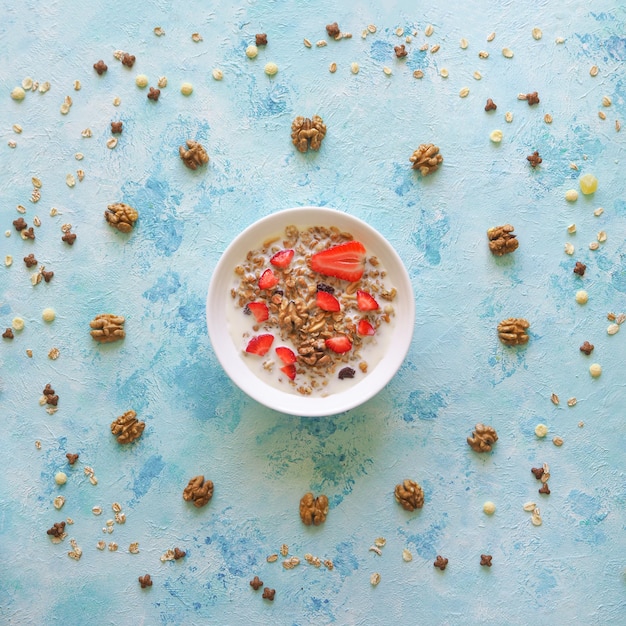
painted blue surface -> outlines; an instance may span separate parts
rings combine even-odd
[[[626,199],[623,180],[624,132],[615,132],[615,120],[626,121],[624,86],[626,10],[616,2],[468,2],[459,7],[366,0],[350,3],[253,0],[210,7],[198,1],[126,3],[29,0],[0,8],[0,159],[0,216],[9,237],[0,237],[0,330],[21,316],[27,325],[12,341],[0,341],[0,452],[6,464],[0,478],[0,540],[6,562],[0,574],[0,623],[7,624],[568,624],[626,623],[625,331],[608,337],[606,314],[626,311]],[[212,270],[232,237],[258,218],[283,208],[310,204],[336,207],[370,222],[396,247],[413,281],[418,313],[413,343],[402,369],[381,393],[357,409],[334,417],[305,419],[276,413],[251,401],[224,376],[208,340],[203,304]],[[298,154],[289,141],[293,117],[318,113],[329,128],[320,153]],[[109,310],[127,318],[125,342],[99,347],[88,337],[90,319]],[[298,500],[307,490],[327,494],[331,507],[326,524],[304,528],[298,516]],[[132,407],[147,424],[142,439],[126,448],[110,435],[110,421]],[[497,322],[513,315],[531,321],[529,346],[507,350],[496,338]],[[135,231],[125,236],[107,227],[102,212],[113,201],[126,201],[141,212]],[[445,160],[440,172],[421,180],[407,159],[425,141],[439,144]],[[497,259],[487,251],[486,229],[512,222],[521,244],[513,255]],[[417,513],[406,513],[393,500],[394,485],[409,477],[423,485],[427,504]],[[215,495],[207,507],[197,510],[180,497],[188,479],[201,473],[215,482]],[[479,456],[464,441],[478,421],[495,426],[500,438],[491,454]],[[212,160],[194,173],[181,164],[177,148],[190,138],[201,141]],[[570,204],[563,199],[583,171],[597,174],[599,190]],[[169,78],[158,102],[150,102],[133,81],[139,73]],[[9,92],[27,76],[51,83],[50,91],[13,102]],[[22,258],[31,252],[56,276],[33,288]],[[23,204],[27,223],[40,216],[35,241],[22,241],[11,226]],[[285,543],[303,563],[291,571],[265,560]],[[550,496],[541,496],[530,468],[546,462],[551,468]],[[49,416],[38,400],[46,382],[59,394],[59,411]],[[45,532],[53,523],[70,517],[67,539],[55,546]],[[354,37],[316,46],[333,20]],[[269,43],[253,61],[244,55],[256,32],[267,32]],[[114,501],[121,504],[128,521],[103,534]],[[272,604],[248,586],[255,574],[277,592]],[[117,148],[107,149],[111,120],[125,123]],[[536,528],[521,505],[537,501],[544,521]],[[159,556],[174,545],[187,551],[186,559],[162,563]],[[63,223],[71,223],[78,238],[72,248],[60,241]],[[307,565],[304,554],[333,559],[334,570]],[[131,70],[112,57],[117,48],[137,56]],[[42,179],[41,201],[30,203],[32,175]],[[516,95],[537,90],[542,103],[531,108]],[[68,558],[70,537],[84,550],[80,562]],[[81,167],[86,177],[70,189],[64,178]],[[587,248],[601,229],[609,236],[596,252]],[[388,540],[380,557],[368,549],[380,535]],[[532,170],[525,157],[537,149],[544,161]],[[450,559],[444,573],[431,565],[438,553]],[[142,591],[136,578],[149,572],[155,584]],[[91,67],[101,57],[110,69],[100,78]],[[404,42],[410,55],[397,61],[392,47]],[[96,549],[99,540],[118,542],[118,552]],[[576,259],[588,265],[583,279],[571,273]],[[45,306],[57,310],[52,325],[40,320]],[[585,339],[596,345],[590,358],[577,349]],[[493,554],[493,568],[480,568],[480,553]],[[58,112],[66,94],[74,101],[68,116]],[[580,287],[590,294],[585,307],[573,300]],[[550,428],[545,441],[533,434],[540,421]],[[604,367],[599,380],[587,373],[592,361]],[[486,499],[497,503],[494,517],[481,512]],[[495,127],[505,134],[499,146],[488,141]],[[272,79],[262,69],[269,60],[280,67]],[[195,86],[188,99],[178,92],[184,80]],[[63,488],[53,482],[58,469],[69,475]],[[68,467],[65,452],[80,452],[77,465]],[[84,466],[93,467],[99,484],[90,485]],[[51,503],[59,493],[67,498],[60,512]],[[487,97],[498,103],[497,112],[483,111]],[[360,32],[373,22],[378,31],[363,39]],[[577,247],[571,258],[562,251],[567,240]],[[423,43],[442,46],[438,52],[419,51]],[[382,574],[378,588],[368,582],[373,571]],[[62,353],[54,362],[46,356],[53,346]],[[211,78],[212,68],[223,69],[223,81]],[[512,60],[500,55],[505,45],[515,51]],[[533,26],[542,28],[543,39],[532,39]],[[565,439],[560,449],[550,442],[555,434]],[[139,555],[127,551],[138,540]]]

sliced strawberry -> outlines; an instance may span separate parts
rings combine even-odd
[[[347,336],[343,335],[339,335],[326,339],[325,343],[326,347],[333,351],[337,353],[343,353],[347,352],[351,349],[352,345],[351,340]]]
[[[314,271],[324,275],[331,276],[350,282],[358,281],[362,276],[364,271],[366,252],[365,248],[362,243],[355,241],[350,241],[313,254],[309,262],[310,268]]]
[[[294,364],[287,364],[280,368],[280,372],[281,371],[287,375],[291,380],[294,380],[296,376],[296,368]]]
[[[375,334],[375,329],[369,321],[365,319],[361,319],[358,324],[357,329],[357,333],[362,336],[370,336]]]
[[[283,249],[273,255],[270,259],[270,263],[275,266],[281,268],[287,267],[290,263],[295,253],[293,249]]]
[[[356,293],[357,303],[358,309],[364,311],[368,311],[377,310],[379,307],[379,305],[372,295],[367,292],[358,290]]]
[[[340,311],[340,304],[338,300],[335,296],[330,293],[326,291],[318,291],[316,297],[316,303],[318,307],[324,311],[332,312],[336,312]]]
[[[274,340],[274,336],[270,334],[260,334],[262,335],[255,336],[250,339],[245,351],[249,353],[258,355],[263,356],[268,352]]]
[[[257,322],[260,323],[267,320],[269,317],[269,311],[267,305],[263,302],[258,301],[256,302],[251,302],[247,304],[244,310],[249,310],[255,317]]]
[[[296,362],[297,358],[296,354],[289,348],[285,346],[280,346],[275,349],[276,353],[283,363],[287,365],[292,364]]]
[[[259,288],[265,290],[270,289],[276,286],[279,282],[279,278],[274,274],[272,270],[268,268],[261,275],[259,279],[258,284]]]

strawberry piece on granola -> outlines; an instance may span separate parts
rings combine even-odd
[[[341,354],[349,351],[352,347],[352,342],[347,336],[343,335],[339,335],[337,336],[331,337],[325,340],[325,346],[334,352]]]
[[[358,322],[357,329],[357,333],[362,336],[371,336],[375,334],[375,329],[371,323],[366,319],[362,319]]]
[[[295,353],[289,348],[285,346],[280,346],[275,349],[276,353],[283,363],[287,365],[293,364],[297,361],[297,357]]]
[[[359,290],[356,292],[357,304],[359,310],[364,311],[368,311],[377,310],[379,307],[379,305],[373,296],[367,292]]]
[[[291,379],[289,380],[294,380],[296,376],[296,368],[294,364],[293,363],[291,364],[287,364],[280,368],[280,372],[281,371]]]
[[[261,275],[259,279],[258,284],[259,288],[263,290],[271,289],[277,285],[280,279],[274,274],[272,270],[268,268]]]
[[[283,268],[287,267],[290,263],[295,253],[294,249],[283,249],[274,254],[270,259],[270,263],[276,267]]]
[[[269,318],[269,310],[266,303],[259,301],[248,303],[244,308],[244,313],[252,313],[256,319],[258,323],[265,321]]]
[[[349,241],[318,252],[312,255],[309,262],[310,268],[314,271],[324,275],[331,276],[350,282],[354,282],[360,280],[364,271],[366,256],[366,250],[362,243],[355,241]]]
[[[336,312],[340,311],[341,306],[339,300],[335,296],[328,292],[323,290],[321,291],[317,291],[316,299],[316,303],[318,307],[324,311],[331,312]]]
[[[251,338],[246,348],[246,352],[260,356],[264,356],[269,350],[274,340],[274,336],[270,334],[261,334]]]

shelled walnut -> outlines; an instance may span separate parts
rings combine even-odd
[[[411,168],[419,170],[422,176],[426,176],[437,170],[439,166],[443,161],[443,157],[439,153],[439,148],[430,142],[429,144],[422,144],[414,152],[408,160],[413,164]]]
[[[522,318],[509,318],[499,323],[497,329],[499,338],[502,343],[508,346],[515,346],[525,344],[529,341],[529,336],[526,332],[530,325],[528,321]]]
[[[517,249],[519,244],[515,234],[513,234],[514,228],[511,224],[506,224],[488,229],[487,234],[489,241],[489,248],[494,255],[499,256],[510,253]]]
[[[205,480],[203,475],[199,475],[192,478],[183,492],[183,499],[189,502],[193,502],[194,506],[201,507],[207,504],[213,496],[214,486],[213,482],[209,480]]]
[[[117,437],[117,441],[122,444],[131,443],[141,436],[145,428],[145,422],[139,421],[136,416],[136,412],[132,409],[127,411],[111,423],[111,433]]]
[[[130,232],[134,226],[139,216],[137,210],[125,203],[118,202],[108,205],[107,209],[104,214],[106,220],[111,226],[124,233]]]
[[[95,340],[101,343],[109,343],[123,339],[125,336],[124,326],[125,318],[121,316],[106,313],[97,315],[90,323],[91,330],[90,333]]]
[[[405,510],[412,511],[419,508],[422,508],[424,504],[424,493],[422,487],[416,482],[410,479],[406,479],[400,484],[396,485],[394,495],[396,500]]]
[[[301,519],[305,525],[319,525],[325,521],[329,508],[329,502],[327,496],[323,495],[315,497],[312,492],[308,492],[301,498],[299,510]]]
[[[299,151],[304,153],[310,148],[317,151],[320,147],[326,133],[326,127],[321,117],[315,114],[312,119],[299,116],[294,119],[291,129],[292,130],[291,137],[293,143]]]
[[[477,423],[471,437],[467,437],[467,442],[473,450],[480,453],[491,451],[493,445],[498,439],[497,433],[493,427],[485,425],[481,423]]]
[[[185,165],[190,169],[195,170],[200,166],[209,162],[209,157],[203,146],[199,143],[190,139],[186,141],[187,150],[182,146],[179,147],[179,154]]]

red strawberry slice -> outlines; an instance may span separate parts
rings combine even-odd
[[[258,301],[256,302],[251,302],[246,305],[247,309],[255,316],[257,322],[260,323],[267,320],[269,317],[269,311],[267,305],[263,302]]]
[[[264,356],[269,350],[274,340],[274,336],[270,334],[260,334],[262,335],[255,336],[251,338],[247,346],[245,351],[248,353],[255,354],[260,356]]]
[[[275,266],[281,268],[287,267],[290,263],[295,253],[293,249],[285,249],[279,251],[270,258],[270,263]]]
[[[375,334],[375,329],[369,321],[365,319],[361,319],[358,324],[357,329],[357,333],[362,336],[370,336]]]
[[[333,351],[337,353],[343,353],[347,352],[351,349],[352,345],[351,340],[347,336],[343,335],[339,335],[326,339],[325,343],[326,347]]]
[[[261,275],[259,279],[258,284],[259,288],[265,290],[270,289],[276,286],[279,282],[279,278],[274,274],[272,270],[268,268]]]
[[[292,380],[294,380],[296,375],[296,368],[294,364],[288,364],[284,366],[279,369],[284,373]]]
[[[316,297],[316,303],[318,307],[324,311],[332,312],[336,312],[340,311],[340,304],[338,300],[335,296],[330,293],[326,291],[318,291]]]
[[[368,311],[377,310],[379,307],[379,305],[372,295],[367,292],[358,290],[356,293],[357,303],[358,309],[364,311]]]
[[[280,346],[275,349],[276,353],[283,363],[289,365],[295,363],[297,360],[296,354],[289,348],[285,346]]]
[[[357,241],[350,241],[313,254],[309,262],[310,268],[314,271],[324,275],[331,276],[350,282],[354,282],[360,280],[364,271],[366,251],[363,244]]]

